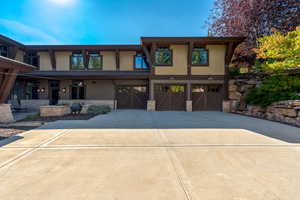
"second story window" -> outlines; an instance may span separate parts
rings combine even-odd
[[[134,56],[134,69],[141,70],[145,70],[149,69],[148,66],[145,61],[145,57],[141,54],[138,54]]]
[[[39,67],[39,54],[38,56],[37,52],[27,52],[24,57],[24,62],[31,65],[38,67]]]
[[[102,68],[102,56],[98,53],[91,53],[90,52],[89,57],[88,69],[97,69],[101,70]]]
[[[192,51],[192,65],[200,65],[198,66],[204,65],[208,65],[208,50],[207,50],[204,48],[194,48]]]
[[[70,63],[71,69],[82,69],[86,68],[84,66],[84,61],[82,53],[73,53],[70,58]]]
[[[8,57],[8,47],[3,45],[0,45],[0,56],[7,57]]]
[[[155,55],[155,63],[156,65],[160,65],[164,66],[162,65],[168,66],[172,65],[172,53],[171,49],[167,48],[158,48],[157,50],[156,48]]]

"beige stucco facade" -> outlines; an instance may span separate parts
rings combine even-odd
[[[38,69],[43,70],[48,70],[46,71],[52,70],[52,66],[49,54],[48,52],[39,52],[38,54],[40,58],[40,68]]]
[[[103,70],[111,71],[116,70],[116,53],[113,51],[101,51],[101,55],[103,56]]]
[[[194,75],[224,75],[225,73],[225,58],[226,46],[224,45],[207,45],[207,47],[206,47],[209,51],[209,65],[207,66],[192,66],[191,70],[191,74]]]
[[[187,67],[188,59],[187,61],[188,49],[188,45],[171,45],[170,48],[173,52],[173,65],[171,66],[155,66],[155,74],[158,75],[187,75]]]
[[[134,51],[121,51],[120,54],[120,70],[123,71],[130,71],[134,70],[134,57],[136,54],[136,52]]]
[[[15,60],[22,62],[23,62],[24,58],[24,51],[18,50],[17,51],[16,55]]]
[[[73,53],[71,52],[55,52],[56,60],[56,70],[61,71],[66,71],[70,70],[70,55]]]
[[[85,81],[86,89],[86,99],[89,100],[109,100],[114,99],[115,92],[114,87],[112,80],[87,80],[89,81]]]

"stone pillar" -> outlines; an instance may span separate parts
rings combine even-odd
[[[156,104],[155,100],[148,100],[147,103],[147,111],[155,111],[156,109]]]
[[[231,111],[231,101],[227,100],[224,100],[223,103],[223,110],[222,108],[223,112],[225,112],[230,113]]]
[[[0,104],[0,122],[3,123],[14,122],[14,118],[12,114],[11,107],[11,105],[9,104]]]
[[[192,106],[192,101],[191,100],[187,100],[186,103],[186,111],[188,112],[192,112],[193,111]]]

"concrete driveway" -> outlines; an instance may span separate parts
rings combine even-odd
[[[283,124],[236,115],[216,112],[152,112],[130,110],[113,112],[107,115],[98,116],[87,121],[58,121],[39,128],[0,142],[0,199],[10,200],[21,199],[36,200],[61,199],[130,200],[134,199],[153,200],[196,200],[200,199],[213,200],[251,200],[255,199],[270,200],[298,200],[300,195],[300,129]]]

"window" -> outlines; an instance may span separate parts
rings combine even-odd
[[[39,85],[39,82],[29,81],[31,82],[27,82],[25,95],[26,97],[24,98],[29,99],[39,99],[38,91],[40,83]]]
[[[0,45],[0,56],[8,57],[8,47],[6,46]]]
[[[97,53],[90,53],[89,56],[89,60],[88,69],[102,69],[102,56]]]
[[[172,65],[172,51],[168,48],[158,48],[155,52],[155,64],[158,65]]]
[[[85,99],[85,89],[84,82],[82,81],[74,81],[71,87],[71,99]]]
[[[27,52],[24,57],[24,62],[31,65],[38,67],[39,67],[39,57],[37,53],[38,52]]]
[[[141,54],[138,54],[134,56],[134,68],[138,70],[145,70],[149,69],[148,66],[145,61],[145,57]]]
[[[192,51],[192,65],[208,65],[208,51],[204,48],[194,48]]]
[[[73,53],[70,59],[71,70],[72,69],[83,69],[85,68],[84,65],[83,55],[80,53]]]

